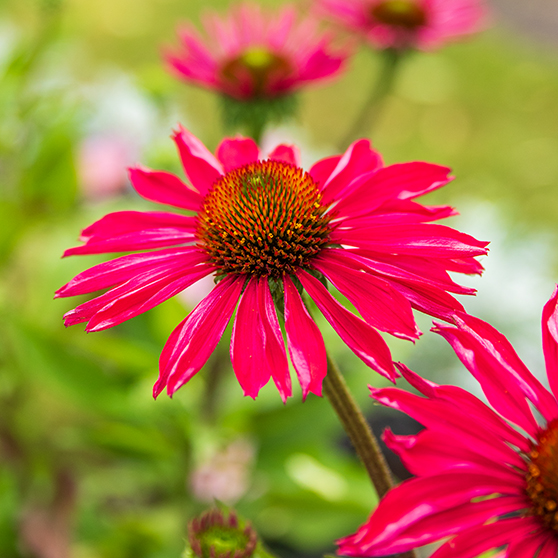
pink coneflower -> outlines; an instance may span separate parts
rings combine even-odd
[[[378,48],[393,48],[400,49],[415,48],[426,50],[437,48],[447,41],[479,31],[485,18],[484,2],[480,0],[316,0],[317,7],[323,14],[338,22],[349,29],[358,33],[374,46]]]
[[[292,394],[288,362],[276,306],[283,317],[289,353],[305,397],[309,391],[319,395],[327,367],[323,339],[300,294],[305,291],[350,349],[375,370],[392,380],[396,375],[388,348],[377,329],[404,339],[414,339],[420,336],[413,317],[412,307],[446,320],[463,307],[446,291],[468,294],[475,292],[452,281],[447,272],[480,273],[482,267],[474,257],[486,253],[486,244],[445,226],[427,223],[455,214],[449,206],[422,206],[412,199],[449,183],[449,168],[422,162],[385,165],[366,139],[354,142],[344,154],[319,161],[307,172],[300,168],[297,147],[281,144],[263,159],[253,139],[226,139],[219,145],[216,158],[192,133],[180,128],[174,136],[190,185],[170,173],[139,167],[130,169],[131,182],[138,193],[149,200],[193,211],[195,215],[161,212],[123,211],[109,214],[83,231],[85,245],[67,250],[66,255],[150,250],[100,264],[82,273],[57,292],[58,297],[74,296],[109,288],[107,292],[65,314],[65,325],[87,322],[87,332],[109,328],[146,311],[210,274],[215,277],[216,286],[172,333],[160,358],[160,377],[153,390],[156,397],[165,387],[170,395],[197,373],[211,355],[238,305],[232,331],[231,362],[245,394],[254,398],[272,376],[283,399]],[[329,281],[360,311],[361,319],[337,302],[326,286]]]
[[[207,16],[204,23],[208,39],[203,41],[193,28],[187,27],[180,30],[182,49],[175,53],[167,53],[165,57],[171,69],[179,78],[240,100],[250,100],[256,98],[272,98],[294,92],[302,86],[337,74],[347,56],[345,52],[333,51],[330,37],[318,32],[316,18],[308,18],[296,24],[295,11],[290,7],[285,7],[277,15],[264,13],[257,4],[241,4],[232,9],[230,15],[224,20],[213,14]]]
[[[399,455],[409,470],[417,477],[403,483],[388,493],[369,520],[357,533],[339,541],[341,554],[352,556],[383,556],[403,552],[447,537],[451,537],[431,558],[474,558],[489,550],[505,546],[507,558],[556,558],[558,551],[558,401],[558,288],[544,308],[542,317],[543,349],[552,394],[531,374],[506,338],[488,324],[474,317],[462,315],[456,318],[457,327],[436,324],[434,330],[449,342],[462,362],[479,382],[494,411],[468,392],[453,386],[440,386],[422,379],[402,365],[402,374],[425,398],[397,389],[372,389],[372,397],[382,404],[408,413],[427,428],[416,436],[397,436],[387,430],[384,438],[388,446]],[[533,408],[541,416],[540,422],[533,416]],[[509,423],[517,425],[522,431],[515,430]]]

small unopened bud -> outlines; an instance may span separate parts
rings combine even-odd
[[[255,551],[258,544],[258,537],[251,525],[240,521],[234,511],[225,512],[219,509],[212,509],[191,521],[188,527],[188,537],[191,554],[198,558],[251,558]]]

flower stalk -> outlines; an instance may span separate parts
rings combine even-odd
[[[390,471],[376,438],[370,428],[362,412],[351,393],[337,365],[328,354],[327,359],[327,374],[323,382],[323,391],[341,422],[368,474],[377,492],[379,498],[383,497],[394,485]],[[398,555],[402,558],[415,558],[415,553],[412,551]]]
[[[407,51],[394,48],[389,48],[382,52],[380,73],[378,80],[374,83],[371,91],[367,99],[358,114],[349,130],[344,137],[339,146],[342,150],[346,149],[349,144],[357,138],[362,137],[367,137],[372,127],[377,121],[381,109],[388,94],[392,91],[393,87],[400,63]]]

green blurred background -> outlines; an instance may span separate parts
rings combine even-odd
[[[196,293],[169,302],[111,330],[86,336],[79,326],[65,330],[61,318],[77,301],[51,299],[56,288],[103,257],[59,259],[64,249],[76,244],[80,230],[110,210],[154,208],[129,191],[124,168],[135,162],[181,172],[169,132],[180,121],[213,149],[222,136],[215,96],[178,82],[163,71],[160,49],[176,43],[175,28],[180,21],[195,21],[208,3],[199,0],[0,0],[0,556],[4,558],[169,558],[181,555],[188,520],[218,498],[237,507],[280,556],[316,556],[334,550],[333,540],[354,531],[373,507],[376,498],[325,400],[311,396],[302,404],[299,390],[284,407],[273,385],[265,388],[257,401],[244,398],[227,362],[228,335],[205,369],[173,398],[151,399],[159,354],[168,335],[192,305]],[[556,47],[545,41],[553,21],[552,4],[543,0],[531,3],[530,20],[513,1],[495,2],[493,28],[472,40],[408,59],[371,137],[388,163],[420,159],[451,166],[458,180],[429,198],[432,203],[454,203],[463,214],[451,224],[492,243],[484,278],[464,280],[479,289],[478,298],[463,301],[470,312],[489,320],[509,336],[532,369],[543,372],[538,323],[540,312],[557,279],[556,254],[558,203],[558,59]],[[305,165],[332,153],[356,114],[378,70],[377,56],[365,49],[357,54],[340,80],[302,92],[300,119],[268,133],[264,142],[293,141],[301,146]],[[443,342],[428,333],[415,345],[388,339],[395,357],[431,379],[474,387]],[[351,387],[372,420],[384,421],[367,397],[367,383],[380,385],[382,381],[347,350],[324,322],[320,323],[328,344],[341,362]],[[418,317],[423,331],[429,331],[429,319]],[[214,9],[224,10],[229,2],[213,2]]]

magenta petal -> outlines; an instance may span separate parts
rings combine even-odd
[[[471,419],[483,425],[485,430],[493,432],[500,438],[512,444],[525,453],[530,451],[530,444],[524,436],[511,426],[477,397],[465,390],[456,386],[448,385],[437,385],[424,379],[401,363],[397,363],[397,367],[408,382],[421,393],[432,399],[438,399],[449,402],[452,406],[467,414]]]
[[[263,325],[262,316],[258,303],[258,278],[251,278],[242,294],[238,307],[233,327],[230,349],[231,361],[237,378],[245,396],[256,398],[260,390],[270,380],[270,369],[266,366],[265,337],[265,330]]]
[[[223,174],[223,169],[221,164],[209,151],[198,138],[180,125],[178,129],[174,134],[173,138],[178,148],[185,172],[194,187],[199,191],[202,196],[206,195],[209,189]]]
[[[325,275],[339,291],[349,299],[355,306],[367,323],[376,328],[401,338],[411,340],[418,338],[420,333],[416,325],[410,304],[407,299],[394,288],[389,282],[362,271],[358,271],[329,260],[325,251],[323,255],[317,257],[312,261],[313,266]]]
[[[322,382],[327,373],[327,361],[325,347],[321,333],[318,327],[312,319],[290,277],[285,275],[283,279],[285,302],[285,326],[290,356],[302,388],[303,401],[309,392],[322,396]]]
[[[238,137],[233,139],[227,138],[222,141],[217,150],[217,156],[219,160],[223,165],[224,171],[228,172],[234,169],[259,160],[260,154],[259,149],[253,139]]]
[[[497,493],[505,495],[518,496],[519,489],[491,476],[466,472],[456,474],[452,472],[439,474],[434,477],[417,478],[406,481],[386,494],[369,520],[356,534],[339,542],[341,553],[352,555],[379,556],[400,552],[440,538],[459,530],[459,521],[450,510],[464,506],[466,510],[472,499]],[[415,535],[408,540],[403,536],[406,531],[410,530],[416,525]],[[420,524],[423,520],[429,522],[425,533],[421,533]],[[505,510],[508,512],[517,510],[517,499],[513,499],[512,507]],[[434,522],[428,520],[434,515],[440,515]],[[461,515],[462,521],[466,521],[466,516]],[[447,515],[447,526],[443,517]],[[495,502],[497,509],[501,503]],[[358,554],[350,551],[358,549]]]
[[[537,558],[556,558],[558,551],[558,541],[555,536],[549,535],[540,553]],[[542,534],[540,538],[543,538]]]
[[[353,217],[369,212],[371,208],[376,208],[385,201],[396,198],[403,199],[411,199],[443,186],[452,180],[448,175],[450,168],[423,162],[411,162],[409,163],[395,164],[379,169],[358,187],[352,190],[337,204],[336,209],[342,215]]]
[[[161,278],[146,283],[141,276],[115,289],[111,292],[124,290],[118,294],[114,293],[112,301],[101,308],[90,318],[86,331],[90,332],[99,331],[115,326],[144,312],[162,303],[213,272],[214,268],[209,265],[201,265],[190,268],[180,268]]]
[[[491,404],[499,413],[522,428],[532,436],[536,436],[538,425],[525,398],[525,394],[516,380],[517,372],[510,373],[511,366],[500,359],[493,344],[492,348],[486,347],[487,340],[481,340],[470,334],[470,332],[436,323],[432,330],[445,338],[450,344],[462,362],[478,381]]]
[[[397,454],[410,473],[416,476],[428,476],[451,470],[461,470],[468,469],[474,472],[491,473],[497,475],[502,469],[509,471],[508,467],[503,463],[493,461],[480,452],[476,451],[475,447],[466,446],[454,438],[448,437],[446,433],[439,433],[432,429],[423,430],[416,436],[396,436],[389,428],[384,431],[383,440],[392,451]]]
[[[456,258],[482,255],[487,253],[486,247],[488,243],[479,241],[470,236],[443,225],[427,224],[402,224],[373,227],[368,227],[364,229],[335,229],[331,235],[331,240],[337,243],[382,252],[439,258]]]
[[[189,243],[195,240],[196,228],[196,218],[161,212],[150,212],[122,211],[108,214],[82,231],[80,239],[87,244],[65,250],[63,256],[93,254],[142,250]]]
[[[273,160],[281,161],[295,166],[300,167],[300,152],[297,146],[293,145],[280,144],[268,155],[268,159]]]
[[[525,517],[502,520],[488,525],[482,525],[468,529],[464,531],[449,541],[434,553],[431,558],[476,558],[486,551],[497,548],[508,543],[514,539],[520,539],[527,536],[532,532],[537,530],[537,523],[533,518]]]
[[[196,374],[205,363],[215,348],[225,329],[232,315],[245,282],[245,277],[230,275],[218,283],[207,297],[201,301],[180,325],[173,332],[165,345],[159,361],[160,376],[154,387],[154,398],[167,386],[167,392],[171,395]]]
[[[431,428],[435,431],[457,439],[483,453],[492,460],[513,466],[520,470],[524,470],[524,462],[520,455],[512,448],[498,435],[487,429],[479,429],[476,423],[471,421],[467,412],[460,409],[455,403],[438,399],[425,399],[414,394],[398,389],[390,388],[376,389],[369,386],[372,397],[383,405],[408,414],[427,428]]]
[[[181,180],[176,176],[170,173],[161,171],[155,171],[142,167],[129,168],[129,173],[130,179],[136,191],[143,197],[151,201],[163,204],[166,204],[194,211],[198,211],[203,201],[199,193],[191,189]]]
[[[528,557],[531,558],[535,556],[540,558],[541,554],[537,554],[537,552],[544,543],[546,538],[553,538],[550,530],[548,534],[536,533],[529,536],[523,537],[514,541],[508,546],[505,558],[524,558]],[[556,553],[554,553],[551,558],[556,558]]]
[[[322,188],[323,194],[323,203],[326,205],[339,198],[346,187],[357,177],[367,172],[370,172],[381,167],[383,163],[380,155],[375,151],[371,149],[369,140],[362,139],[352,143],[339,160],[337,165],[330,175]]]
[[[544,307],[542,315],[542,332],[543,350],[548,378],[551,389],[555,396],[558,397],[558,287],[556,287],[551,298]]]
[[[321,282],[303,270],[298,270],[297,276],[305,289],[328,321],[341,338],[356,355],[374,370],[392,381],[397,377],[388,347],[379,333],[365,322],[361,320],[338,303],[330,294]]]
[[[319,185],[322,190],[325,184],[337,166],[342,156],[334,156],[327,158],[323,159],[317,162],[310,168],[309,173],[315,182]]]
[[[265,349],[266,363],[271,372],[271,375],[280,393],[283,402],[292,395],[292,389],[287,357],[281,330],[277,317],[274,304],[269,287],[267,278],[260,278],[257,285],[258,297],[258,308],[261,313],[265,339]]]
[[[167,269],[171,270],[176,267],[191,266],[208,261],[208,256],[195,247],[182,247],[161,250],[153,252],[133,254],[107,261],[90,268],[79,274],[68,283],[56,291],[55,297],[67,297],[90,293],[128,281],[140,273],[150,270]]]
[[[383,556],[388,554],[403,553],[414,548],[430,543],[468,528],[478,526],[493,518],[504,514],[516,512],[523,508],[521,498],[510,496],[491,499],[474,503],[466,502],[451,509],[438,512],[420,519],[410,518],[407,524],[401,522],[399,531],[394,531],[387,540],[380,540],[383,534],[374,538],[367,530],[369,524],[378,520],[377,516],[373,515],[368,524],[360,528],[358,533],[341,541],[340,553],[347,555]],[[358,540],[357,544],[352,543],[354,539]]]

